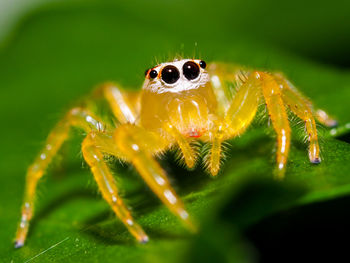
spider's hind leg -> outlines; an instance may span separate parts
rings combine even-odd
[[[314,115],[312,108],[311,102],[298,92],[285,78],[280,75],[275,75],[276,80],[280,86],[282,91],[282,98],[285,104],[289,107],[291,111],[304,121],[309,143],[309,156],[310,162],[315,163],[319,163],[321,162],[319,145],[318,141],[318,137]],[[323,117],[324,123],[332,124],[335,125],[334,121],[325,114]]]
[[[58,122],[49,135],[46,141],[45,146],[39,153],[32,164],[27,170],[25,192],[21,214],[21,220],[17,229],[15,240],[15,247],[18,248],[24,245],[29,227],[29,223],[33,215],[34,204],[36,192],[37,184],[44,174],[47,168],[65,140],[68,138],[70,128],[73,126],[79,127],[86,131],[93,129],[98,130],[103,129],[102,122],[95,116],[87,110],[82,108],[72,108],[60,122]]]
[[[334,119],[330,116],[323,110],[321,109],[317,109],[315,112],[315,116],[318,121],[322,124],[328,127],[332,128],[337,126],[338,124],[337,120]]]

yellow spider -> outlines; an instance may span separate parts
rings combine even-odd
[[[191,229],[195,228],[183,204],[171,186],[164,171],[155,159],[157,155],[177,146],[188,168],[193,168],[198,158],[198,150],[192,143],[198,140],[212,145],[210,150],[203,159],[210,174],[214,176],[219,172],[224,141],[242,134],[250,124],[256,114],[259,104],[265,103],[273,127],[277,135],[277,178],[283,179],[290,145],[291,132],[287,112],[287,108],[304,122],[309,144],[309,158],[312,163],[321,162],[316,126],[314,117],[327,126],[333,126],[337,123],[321,110],[314,111],[310,102],[282,75],[263,71],[247,70],[226,63],[213,63],[207,67],[205,61],[192,59],[184,59],[160,64],[146,71],[146,76],[141,93],[124,92],[119,85],[109,83],[102,85],[95,94],[102,94],[119,124],[108,130],[99,117],[92,113],[90,108],[78,107],[71,109],[49,134],[45,145],[27,172],[25,193],[21,217],[15,240],[15,247],[23,246],[26,238],[30,221],[33,215],[34,198],[38,181],[44,174],[47,167],[67,137],[72,126],[82,128],[87,134],[82,144],[83,157],[90,167],[93,175],[104,198],[109,204],[117,216],[139,242],[148,242],[148,237],[141,227],[137,224],[120,196],[117,184],[104,158],[105,155],[111,155],[131,163],[149,186],[165,205],[187,226]]]

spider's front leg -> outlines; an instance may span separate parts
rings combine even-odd
[[[84,140],[82,146],[82,150],[84,158],[90,167],[103,197],[112,208],[116,215],[124,224],[130,232],[139,242],[143,243],[148,241],[148,237],[143,230],[134,220],[119,194],[116,182],[104,159],[103,153],[105,153],[116,156],[122,159],[124,156],[117,148],[111,135],[93,131]]]
[[[261,95],[261,92],[259,88],[259,81],[254,77],[248,77],[244,84],[239,89],[232,100],[223,120],[214,121],[214,127],[210,137],[212,145],[207,161],[207,165],[211,174],[216,176],[220,168],[220,161],[222,153],[222,141],[235,137],[243,133],[252,121],[256,113]]]
[[[271,74],[259,71],[251,71],[238,90],[231,102],[225,116],[224,121],[218,121],[214,127],[211,138],[212,143],[212,147],[208,161],[208,165],[211,173],[215,175],[219,169],[220,164],[221,142],[226,139],[237,136],[245,130],[251,122],[255,116],[260,97],[264,98],[273,127],[277,135],[277,165],[276,176],[281,180],[284,176],[290,146],[291,132],[288,117],[286,110],[286,105],[294,113],[305,122],[306,129],[310,145],[309,150],[309,157],[311,162],[318,163],[321,161],[320,157],[316,126],[314,116],[316,116],[320,122],[328,126],[333,126],[337,123],[324,112],[319,110],[315,115],[312,109],[311,103],[305,98],[284,78],[276,74]],[[219,85],[220,89],[225,88]]]
[[[141,228],[134,220],[119,195],[116,183],[104,159],[103,154],[108,154],[127,161],[131,163],[137,170],[141,176],[153,191],[170,210],[182,220],[185,224],[191,228],[193,227],[188,214],[185,209],[184,206],[172,188],[163,170],[152,156],[159,153],[169,147],[168,142],[158,134],[147,131],[133,124],[121,124],[114,132],[114,134],[106,134],[93,131],[85,138],[82,147],[82,151],[85,159],[89,165],[103,197],[109,204],[117,215],[135,238],[140,242],[148,242],[148,237]]]
[[[219,169],[220,153],[220,146],[222,141],[236,136],[244,132],[251,122],[256,114],[261,96],[265,99],[266,105],[275,131],[277,135],[277,178],[283,178],[289,150],[290,142],[290,128],[288,118],[282,98],[279,86],[273,77],[267,73],[252,71],[245,79],[230,103],[225,115],[224,121],[220,121],[215,126],[212,138],[212,148],[210,153],[209,166],[211,172],[214,176]],[[235,76],[241,73],[237,73],[234,77],[231,76],[230,80],[234,81]]]
[[[72,108],[61,121],[57,123],[53,130],[50,133],[46,141],[45,147],[41,150],[32,164],[27,170],[26,179],[25,193],[22,207],[21,220],[17,229],[15,240],[15,247],[18,248],[24,245],[29,227],[29,223],[33,215],[34,202],[35,198],[37,185],[40,179],[44,174],[48,166],[51,162],[53,158],[57,153],[64,141],[68,138],[70,127],[75,126],[82,128],[86,131],[90,131],[92,129],[98,130],[103,129],[102,122],[95,116],[86,109],[78,108]]]
[[[170,147],[171,142],[156,133],[150,132],[140,127],[130,124],[125,124],[117,128],[114,135],[114,140],[119,150],[126,159],[128,161],[135,167],[141,176],[152,190],[169,209],[173,213],[179,217],[183,223],[191,229],[195,229],[186,210],[182,202],[177,196],[170,184],[164,171],[154,158],[153,156],[160,153]]]

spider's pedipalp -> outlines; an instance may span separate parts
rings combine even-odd
[[[181,150],[182,155],[186,164],[188,168],[193,168],[195,165],[197,157],[197,153],[192,147],[189,142],[174,126],[167,122],[164,126],[165,131],[173,137]]]
[[[219,124],[213,133],[212,138],[212,143],[209,155],[207,159],[206,158],[207,166],[208,168],[211,174],[211,175],[216,176],[218,173],[220,168],[222,155],[222,143],[224,139],[224,129],[223,125]]]

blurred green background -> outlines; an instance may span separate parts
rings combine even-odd
[[[83,161],[79,148],[82,132],[76,131],[63,149],[40,186],[36,213],[26,246],[19,250],[13,250],[12,239],[18,222],[26,169],[44,142],[47,134],[63,113],[94,86],[108,80],[116,80],[131,89],[139,89],[142,83],[144,70],[158,62],[170,59],[177,55],[200,58],[206,61],[220,60],[263,69],[283,71],[317,106],[325,109],[339,120],[340,126],[349,122],[350,68],[350,3],[343,1],[260,1],[256,0],[240,1],[184,1],[90,1],[16,1],[0,1],[0,117],[1,121],[0,180],[0,262],[153,262],[294,262],[301,258],[306,261],[331,255],[333,260],[346,254],[346,244],[336,241],[349,235],[350,150],[348,134],[333,139],[326,128],[320,127],[323,163],[317,166],[309,164],[306,152],[307,146],[300,141],[301,126],[296,124],[286,179],[278,183],[271,178],[274,165],[274,140],[266,123],[256,125],[241,137],[234,140],[222,173],[215,179],[211,178],[199,167],[193,171],[187,171],[177,166],[171,152],[162,160],[162,164],[189,210],[201,225],[200,233],[191,236],[153,195],[144,184],[133,169],[115,162],[111,164],[135,217],[149,234],[151,241],[145,245],[136,244],[99,195],[87,165]]]

